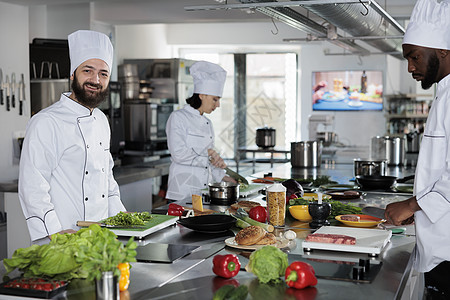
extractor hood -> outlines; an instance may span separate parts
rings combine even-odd
[[[402,38],[405,31],[403,27],[399,24],[379,5],[375,1],[361,0],[297,0],[282,2],[267,0],[238,0],[240,3],[184,7],[188,10],[246,9],[250,9],[261,13],[295,28],[307,33],[308,38],[303,40],[325,40],[347,50],[356,55],[367,55],[371,52],[354,41],[359,40],[369,45],[383,53],[391,55],[398,58],[402,58],[401,51]],[[294,41],[300,39],[288,39],[284,41]],[[314,13],[314,18],[309,15]]]

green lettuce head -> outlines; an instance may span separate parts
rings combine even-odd
[[[286,268],[288,267],[288,257],[286,253],[277,248],[273,246],[268,245],[261,248],[253,252],[250,256],[248,267],[250,272],[256,275],[261,283],[276,282],[280,281],[280,277],[284,276]]]

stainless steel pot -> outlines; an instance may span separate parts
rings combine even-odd
[[[388,165],[398,166],[399,165],[404,165],[405,163],[406,149],[405,150],[406,143],[406,139],[403,137],[395,137],[389,136],[386,140],[386,152],[388,161]]]
[[[387,165],[387,160],[379,160],[365,159],[358,158],[354,159],[354,175],[356,176],[360,175],[365,176],[384,176],[386,175]]]
[[[239,184],[230,182],[222,182],[218,183],[209,183],[209,195],[211,204],[216,204],[220,205],[227,204],[231,204],[235,202],[239,199]]]
[[[406,143],[406,152],[409,153],[418,153],[420,149],[420,143],[423,135],[421,132],[420,134],[416,132],[412,132],[405,135]]]
[[[381,160],[386,158],[388,165],[392,166],[405,165],[406,144],[406,140],[404,136],[401,137],[397,136],[376,136],[371,139],[371,153],[370,157],[374,159]]]
[[[266,126],[267,127],[259,128],[256,131],[256,145],[259,147],[263,148],[267,148],[274,147],[276,142],[276,132],[274,128],[270,128]]]
[[[295,142],[291,143],[291,165],[294,167],[318,167],[321,165],[322,145],[322,141],[301,141],[299,142]]]

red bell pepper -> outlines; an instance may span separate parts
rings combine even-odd
[[[233,254],[229,254],[225,255],[216,255],[213,259],[213,272],[218,276],[225,278],[229,278],[233,277],[238,274],[238,273],[240,269],[241,265],[237,256]]]
[[[267,219],[267,213],[266,209],[262,206],[257,206],[252,208],[251,208],[249,212],[249,217],[254,220],[263,223],[265,223]]]
[[[288,286],[298,289],[302,289],[309,286],[313,286],[317,284],[317,279],[315,276],[315,272],[313,268],[310,264],[304,262],[296,261],[286,268],[285,275],[285,280]]]
[[[184,211],[184,207],[180,205],[174,203],[170,203],[169,206],[168,211],[168,215],[177,216],[182,216]]]

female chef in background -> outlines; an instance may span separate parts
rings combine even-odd
[[[187,104],[181,109],[172,112],[167,122],[166,131],[169,151],[171,155],[171,164],[169,172],[168,187],[166,198],[172,200],[190,199],[193,194],[201,195],[201,190],[208,187],[208,183],[213,182],[227,181],[236,182],[230,177],[225,175],[226,164],[220,156],[214,149],[214,133],[212,123],[205,115],[211,113],[220,106],[220,99],[222,95],[226,77],[226,71],[219,65],[204,61],[198,61],[191,66],[190,73],[194,81],[194,94],[186,100]]]

